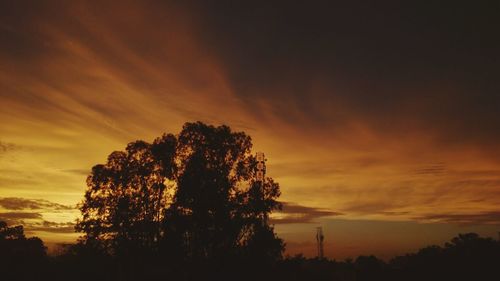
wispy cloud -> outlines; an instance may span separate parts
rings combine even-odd
[[[65,169],[62,171],[66,172],[71,173],[78,175],[85,175],[85,176],[89,175],[90,171],[90,169]]]
[[[500,211],[487,211],[489,212],[467,213],[461,213],[439,214],[429,214],[415,217],[414,219],[421,221],[432,222],[452,223],[457,224],[467,224],[465,225],[474,224],[496,224],[500,225]]]
[[[26,219],[41,219],[42,217],[43,216],[39,213],[31,212],[4,212],[0,213],[0,219],[9,220],[13,220],[20,221]]]
[[[418,175],[441,175],[446,172],[446,167],[444,163],[436,163],[438,164],[433,164],[425,166],[420,167],[414,170],[413,172]]]
[[[12,143],[8,143],[6,142],[0,141],[0,157],[3,154],[16,149],[18,148],[18,146]]]
[[[344,208],[340,209],[344,212],[351,214],[361,214],[366,215],[381,214],[385,214],[389,215],[399,213],[393,210],[397,207],[396,203],[383,200],[373,201],[375,200],[368,201],[367,199],[362,201],[346,203]]]
[[[342,215],[342,213],[337,212],[325,209],[303,206],[298,204],[287,202],[283,202],[283,209],[277,213],[278,216],[272,218],[271,222],[275,224],[282,224],[305,223],[313,223],[318,221],[316,220],[325,217],[330,217]]]
[[[40,221],[43,219],[43,218],[42,214],[35,212],[1,212],[0,215],[0,220],[5,222],[10,225],[23,225],[27,228],[29,226],[31,222]]]
[[[54,233],[75,233],[75,228],[74,230],[75,223],[71,222],[58,223],[56,222],[47,221],[43,220],[42,222],[32,223],[25,225],[26,228],[30,231],[34,231],[36,232],[40,231]]]
[[[72,210],[76,209],[76,206],[70,206],[51,202],[47,200],[41,199],[28,199],[16,197],[8,197],[6,198],[0,198],[0,207],[1,207],[7,210],[23,210],[27,209],[34,210],[59,211],[63,211]]]

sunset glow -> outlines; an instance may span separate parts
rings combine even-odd
[[[494,38],[499,15],[476,15],[474,9],[466,14],[429,14],[428,21],[441,24],[437,31],[419,17],[425,7],[397,7],[408,16],[400,18],[384,7],[376,7],[377,12],[340,5],[334,7],[254,4],[185,4],[157,1],[97,1],[24,2],[18,5],[13,2],[0,4],[0,219],[15,224],[24,224],[28,234],[38,236],[50,245],[74,242],[80,234],[74,232],[74,223],[79,214],[76,205],[82,201],[88,175],[93,165],[103,163],[112,151],[124,149],[127,143],[139,139],[150,142],[164,133],[178,133],[185,122],[201,121],[213,125],[225,124],[252,137],[254,151],[264,151],[267,159],[267,174],[279,182],[284,210],[272,216],[278,235],[287,242],[286,253],[315,256],[315,226],[324,226],[326,257],[341,259],[362,254],[375,254],[385,258],[430,244],[441,244],[457,233],[471,231],[495,238],[500,230],[500,151],[499,40]]]

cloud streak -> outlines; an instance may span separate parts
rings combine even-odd
[[[42,217],[43,216],[39,213],[31,212],[2,212],[4,213],[0,213],[0,219],[9,220],[13,220],[20,221],[26,219],[41,219]]]
[[[42,199],[29,199],[14,197],[7,198],[0,198],[0,207],[1,207],[7,210],[23,210],[27,209],[34,210],[42,210],[63,211],[72,210],[76,209],[76,206],[69,206],[52,202]]]
[[[271,219],[271,223],[276,224],[288,224],[311,223],[315,223],[321,218],[331,217],[338,216],[342,215],[342,213],[332,211],[320,208],[316,208],[304,206],[288,202],[282,202],[283,208],[278,214],[278,217],[274,217]]]
[[[16,150],[18,148],[15,144],[11,143],[8,143],[0,141],[0,157],[4,154],[11,151]]]
[[[75,223],[70,222],[60,223],[59,223],[48,221],[43,220],[42,222],[34,223],[26,225],[26,229],[33,232],[38,232],[43,231],[41,232],[58,233],[74,233],[75,231]]]
[[[500,225],[500,211],[487,211],[489,212],[469,213],[463,213],[441,214],[429,214],[415,217],[416,220],[428,222],[432,222],[449,223],[466,225],[483,224],[491,224]]]

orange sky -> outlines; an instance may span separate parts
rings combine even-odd
[[[184,122],[201,120],[215,125],[225,124],[252,135],[255,151],[264,151],[268,160],[268,173],[280,183],[282,191],[281,201],[286,202],[283,214],[276,214],[276,229],[288,244],[288,254],[302,252],[314,256],[314,227],[323,225],[328,256],[338,258],[374,253],[386,257],[433,243],[442,243],[460,232],[473,231],[494,237],[500,228],[500,128],[498,86],[493,78],[499,69],[475,52],[479,45],[487,52],[499,42],[484,39],[479,44],[457,41],[451,37],[435,41],[432,49],[422,41],[440,39],[439,32],[449,33],[445,25],[433,35],[425,24],[409,31],[419,34],[421,42],[401,36],[394,24],[411,24],[375,20],[378,41],[374,42],[363,16],[367,12],[356,7],[337,7],[340,14],[344,8],[354,17],[345,16],[345,30],[326,20],[321,8],[254,6],[233,7],[202,4],[181,5],[156,1],[92,4],[80,1],[48,3],[28,2],[3,4],[0,16],[0,218],[13,223],[24,223],[30,234],[38,235],[48,242],[74,241],[77,235],[71,232],[71,223],[79,214],[73,207],[82,199],[87,175],[93,165],[104,162],[110,152],[124,148],[128,142],[138,139],[150,141],[165,132],[178,133]],[[305,20],[296,18],[295,13],[304,13]],[[488,53],[494,63],[499,54]]]

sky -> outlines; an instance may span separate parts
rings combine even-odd
[[[460,3],[454,1],[224,1],[26,1],[0,1],[0,218],[12,224],[24,224],[27,234],[40,236],[47,244],[74,242],[79,234],[73,233],[73,224],[79,213],[75,206],[83,199],[86,177],[93,165],[105,162],[107,155],[115,150],[123,150],[127,143],[139,139],[150,141],[164,133],[178,133],[185,122],[201,121],[215,125],[226,124],[253,137],[254,151],[266,152],[268,174],[280,183],[284,208],[273,220],[279,236],[285,239],[288,254],[316,255],[315,234],[317,225],[324,228],[326,257],[341,259],[370,253],[386,258],[432,244],[442,244],[459,233],[472,232],[496,238],[500,227],[500,72],[499,2]]]

